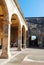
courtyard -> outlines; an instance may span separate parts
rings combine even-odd
[[[5,63],[1,63],[1,60],[0,60],[1,65],[3,64],[3,65],[44,65],[44,49],[26,48],[26,49],[22,49],[22,51],[16,51],[15,48],[11,49],[11,54],[13,55],[11,56],[12,58],[11,59],[7,61],[7,59],[6,60],[7,62],[5,62],[5,60],[3,58],[2,61],[4,61]],[[12,56],[13,56],[13,57]]]

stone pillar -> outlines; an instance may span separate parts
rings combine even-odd
[[[2,51],[1,58],[8,58],[8,25],[4,24],[3,24],[3,40],[2,47]]]
[[[4,39],[0,38],[0,49],[2,49],[2,44],[3,40]]]
[[[11,57],[10,50],[10,41],[11,29],[11,23],[9,23],[8,26],[8,53],[9,57],[8,55],[9,59]]]
[[[26,48],[26,30],[24,33],[24,43],[23,47]]]
[[[1,57],[4,58],[8,58],[8,36],[4,36],[3,41],[2,48],[2,52]]]
[[[3,43],[3,38],[1,38],[1,48]]]
[[[21,51],[22,45],[22,31],[20,26],[18,29],[18,51]]]

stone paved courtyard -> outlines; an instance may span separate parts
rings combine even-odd
[[[27,49],[28,48],[24,49],[23,50],[19,52],[17,51],[12,51],[15,53],[16,52],[17,55],[12,58],[12,59],[5,64],[3,65],[44,65],[44,49],[39,49],[29,48]],[[18,53],[17,54],[17,52],[18,52]]]

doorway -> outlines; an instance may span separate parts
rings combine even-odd
[[[38,47],[38,37],[37,36],[33,36],[33,35],[29,37],[29,47]]]

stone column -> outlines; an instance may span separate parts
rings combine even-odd
[[[0,39],[0,49],[2,49],[2,41],[3,41],[1,37]]]
[[[8,58],[8,25],[4,24],[3,24],[3,40],[2,47],[2,51],[1,58]]]
[[[11,29],[11,23],[9,23],[8,26],[8,53],[9,57],[8,55],[9,59],[11,57],[10,48],[10,41]]]
[[[22,31],[20,26],[18,29],[18,51],[21,51],[22,45]]]
[[[3,41],[2,48],[2,52],[1,57],[4,58],[8,58],[8,36],[4,36]]]
[[[3,38],[1,38],[1,48],[3,43]]]
[[[26,31],[25,29],[24,36],[24,43],[23,47],[26,48]]]

